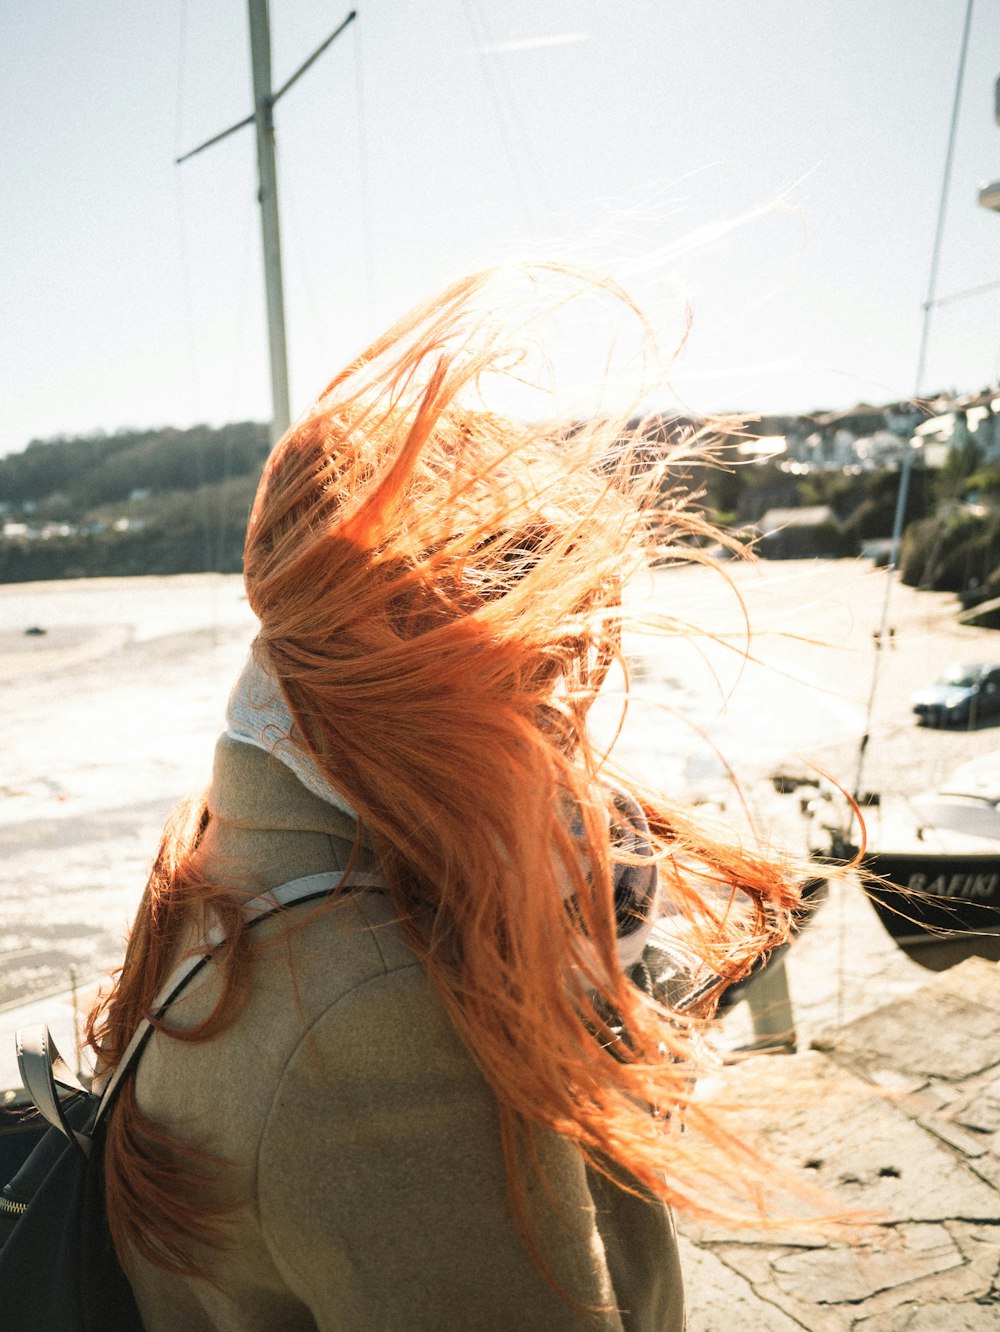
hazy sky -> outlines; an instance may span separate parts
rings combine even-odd
[[[514,255],[565,255],[628,272],[639,299],[670,320],[664,292],[680,291],[693,307],[694,333],[673,375],[674,390],[695,410],[800,410],[912,395],[920,326],[966,0],[423,0],[358,0],[359,18],[276,108],[293,410],[301,409],[344,360],[385,323],[462,271]],[[179,168],[173,158],[251,111],[247,9],[242,0],[0,0],[0,238],[4,292],[0,339],[0,452],[59,433],[270,416],[253,129],[249,128]],[[978,185],[1000,178],[1000,129],[993,119],[993,84],[1000,71],[1000,0],[976,0],[939,286],[942,295],[1000,279],[1000,215],[977,206]],[[944,306],[935,317],[924,389],[979,387],[1000,377],[1000,289]],[[273,75],[277,87],[348,12],[341,0],[271,0]]]

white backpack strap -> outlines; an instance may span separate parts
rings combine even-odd
[[[66,1119],[57,1084],[70,1092],[87,1094],[87,1090],[64,1062],[45,1024],[19,1029],[16,1033],[16,1053],[22,1081],[36,1108],[49,1124],[59,1130],[75,1148],[88,1155],[91,1144],[90,1137],[72,1128]]]
[[[244,920],[248,926],[279,910],[312,900],[318,900],[344,888],[384,888],[384,881],[378,874],[363,872],[340,873],[330,872],[305,877],[287,882],[247,902],[243,907]],[[181,963],[158,993],[150,1007],[153,1018],[159,1018],[198,971],[206,965],[225,941],[224,931],[218,925],[205,935],[192,954]],[[144,1019],[135,1032],[118,1065],[105,1085],[94,1121],[95,1126],[110,1104],[121,1080],[141,1051],[153,1028],[150,1020]]]

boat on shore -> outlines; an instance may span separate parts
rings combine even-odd
[[[866,891],[888,933],[899,946],[907,949],[960,939],[973,945],[976,938],[1000,941],[1000,757],[991,755],[963,764],[939,788],[914,797],[883,795],[864,804],[866,839],[862,862]],[[819,857],[843,862],[854,858],[860,849],[854,840],[825,824],[824,831],[832,835],[829,847]]]
[[[886,928],[899,945],[919,945],[955,935],[1000,935],[1000,758],[992,755],[962,765],[939,789],[905,801],[883,800],[869,821],[870,852],[864,859],[865,870],[872,877],[867,890]]]

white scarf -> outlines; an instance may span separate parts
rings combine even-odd
[[[323,800],[353,818],[358,817],[346,799],[331,786],[314,761],[292,716],[277,680],[259,663],[252,649],[230,694],[227,709],[227,734],[230,738],[254,745],[275,757],[293,772],[306,788]]]

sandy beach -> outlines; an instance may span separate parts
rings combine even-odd
[[[228,692],[255,628],[238,577],[200,576],[0,586],[0,690],[4,699],[5,741],[0,780],[0,849],[3,861],[0,1013],[66,992],[72,966],[84,991],[116,964],[165,816],[178,799],[206,783]],[[727,820],[767,843],[801,844],[796,800],[774,797],[767,775],[783,764],[822,772],[852,788],[872,678],[872,633],[881,621],[886,578],[861,561],[728,564],[724,576],[698,568],[658,572],[633,590],[636,611],[671,616],[679,632],[627,640],[634,699],[617,756],[682,799],[708,801]],[[894,647],[882,655],[864,786],[913,793],[933,784],[962,761],[995,748],[994,727],[955,731],[918,728],[909,714],[908,695],[954,660],[978,660],[1000,655],[991,632],[959,626],[953,597],[896,586],[889,601]],[[893,949],[861,895],[842,890],[824,907],[788,962],[802,1030],[834,1014],[851,1016],[870,999],[916,982],[921,969]],[[617,679],[597,708],[595,730],[611,736],[620,710],[622,681]]]
[[[229,685],[242,660],[255,626],[238,579],[209,575],[166,579],[104,580],[0,586],[0,691],[4,713],[4,742],[0,778],[0,934],[4,959],[0,973],[0,1004],[5,1007],[67,990],[71,965],[84,988],[120,961],[124,932],[135,908],[166,814],[181,796],[204,785],[210,772],[212,739],[221,726]]]

